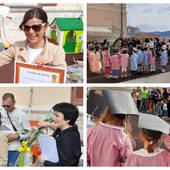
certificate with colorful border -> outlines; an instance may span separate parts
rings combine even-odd
[[[15,63],[14,80],[15,83],[48,83],[52,84],[65,83],[66,71],[66,70],[62,68],[52,67],[42,66],[44,67],[38,67],[37,65],[24,63],[16,62]]]

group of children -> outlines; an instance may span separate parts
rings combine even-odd
[[[105,100],[107,106],[99,121],[94,126],[89,128],[87,134],[87,166],[170,166],[170,153],[166,150],[161,147],[162,142],[170,150],[170,125],[165,121],[158,116],[144,113],[138,113],[137,109],[132,98],[130,94],[121,91],[115,90],[102,90],[102,95]],[[136,148],[135,143],[134,136],[132,136],[132,131],[131,124],[133,121],[133,126],[134,132],[139,131],[138,139],[142,140],[143,146],[141,149],[140,147]],[[102,105],[102,102],[96,103],[96,99],[93,104]],[[91,98],[93,94],[90,94],[88,100],[92,102]],[[138,125],[136,128],[134,124],[138,121]],[[94,115],[96,110],[91,113]]]
[[[129,59],[128,49],[122,49],[119,53],[119,51],[117,48],[111,49],[109,47],[105,47],[103,51],[100,51],[98,47],[94,49],[95,48],[91,47],[88,52],[88,57],[89,67],[91,72],[101,73],[103,72],[107,78],[118,78],[119,76],[119,71],[121,68],[121,77],[127,77],[127,70]]]
[[[102,49],[104,50],[101,50],[99,46],[95,47],[91,46],[89,46],[88,51],[88,61],[91,72],[100,73],[104,73],[107,78],[116,78],[120,77],[123,78],[127,77],[128,68],[130,67],[132,77],[137,77],[138,74],[150,72],[155,72],[156,70],[155,66],[156,64],[156,58],[157,56],[155,52],[154,47],[146,48],[148,47],[144,48],[143,47],[139,45],[136,47],[132,47],[130,50],[130,56],[129,54],[129,50],[128,48],[124,48],[120,50],[118,48],[114,48],[107,46]],[[160,62],[160,66],[162,67],[161,71],[165,73],[165,69],[168,62],[168,57],[166,49],[166,45],[161,46]],[[149,69],[150,66],[150,71]]]

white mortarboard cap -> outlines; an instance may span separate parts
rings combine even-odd
[[[132,97],[130,93],[114,90],[103,90],[102,92],[104,96],[106,103],[112,115],[113,114],[130,114],[137,115],[139,114],[136,106]]]
[[[166,45],[162,45],[161,49],[162,48],[164,50],[168,47]]]
[[[155,115],[141,113],[139,114],[138,127],[141,128],[152,130],[157,131],[167,134],[169,134],[170,132],[170,125],[165,121],[159,117]]]
[[[131,49],[136,52],[139,51],[134,47]]]

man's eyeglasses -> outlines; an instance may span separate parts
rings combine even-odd
[[[13,105],[0,105],[4,108],[9,108]]]
[[[40,31],[42,27],[46,25],[46,23],[42,23],[44,24],[32,25],[33,26],[25,25],[24,25],[20,28],[24,31],[30,31],[31,27],[35,32],[39,32]]]

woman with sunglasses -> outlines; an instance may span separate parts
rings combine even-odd
[[[47,65],[52,66],[62,67],[66,67],[65,57],[65,53],[63,48],[60,47],[48,42],[47,38],[45,37],[45,33],[47,29],[49,24],[48,22],[48,18],[46,13],[43,9],[39,8],[32,8],[26,12],[23,18],[23,20],[19,27],[25,34],[27,40],[23,41],[18,41],[14,43],[12,47],[5,51],[0,52],[0,66],[10,63],[12,60],[16,61],[29,63],[32,64],[36,64],[39,66]]]
[[[6,136],[0,132],[0,166],[7,166],[8,154],[8,141]],[[1,112],[0,114],[0,127],[1,125]]]

